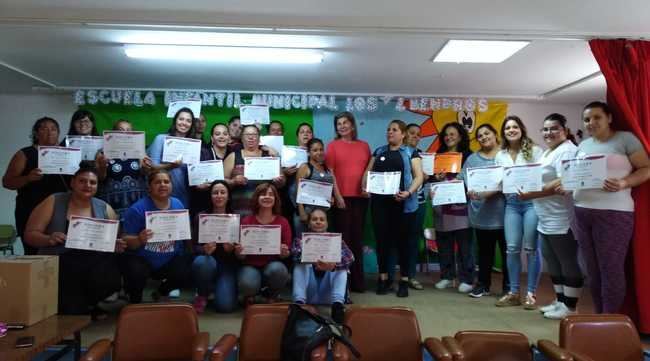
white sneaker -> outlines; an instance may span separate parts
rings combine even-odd
[[[179,298],[180,296],[180,289],[173,289],[175,290],[170,291],[168,296],[171,298]]]
[[[461,282],[458,288],[458,292],[463,293],[468,293],[473,290],[473,286],[470,284],[466,284],[468,283]]]
[[[564,319],[567,316],[571,315],[576,314],[576,311],[572,311],[563,303],[558,303],[558,305],[556,309],[555,310],[544,313],[544,317],[549,319],[560,320]]]
[[[435,288],[439,289],[443,289],[453,287],[453,282],[452,280],[442,279],[435,284]]]
[[[540,307],[539,310],[542,313],[544,313],[556,310],[558,307],[560,303],[556,300],[555,299],[552,303],[545,306]]]

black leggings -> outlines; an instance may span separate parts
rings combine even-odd
[[[101,252],[77,250],[71,250],[59,256],[59,309],[58,313],[71,315],[80,314],[86,314],[100,301],[121,289],[121,275],[115,254]]]
[[[545,260],[546,260],[553,285],[561,285],[580,289],[583,285],[583,276],[578,261],[578,245],[570,229],[567,234],[557,235],[548,235],[541,233],[542,241],[542,252]]]
[[[509,291],[509,280],[506,259],[506,245],[504,231],[503,229],[489,230],[479,229],[475,229],[478,248],[479,271],[478,280],[479,286],[485,287],[489,290],[491,283],[492,269],[494,265],[494,259],[496,246],[498,243],[502,262],[502,271],[503,277],[502,288],[503,292]]]
[[[415,212],[409,213],[403,213],[403,203],[398,202],[389,197],[373,197],[371,201],[371,210],[373,221],[379,270],[379,274],[389,273],[389,259],[393,249],[397,249],[401,277],[408,277],[409,263],[409,244],[408,240],[410,232],[409,225],[415,222]]]
[[[145,258],[134,254],[122,254],[120,260],[122,271],[124,275],[125,285],[125,290],[129,295],[130,303],[138,303],[142,302],[142,294],[148,279],[151,278],[159,280],[163,280],[159,288],[159,292],[163,295],[167,295],[171,290],[181,288],[189,284],[191,279],[191,272],[192,256],[189,254],[178,254],[161,267],[155,270]]]

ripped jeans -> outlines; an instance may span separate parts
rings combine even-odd
[[[539,238],[537,230],[538,218],[535,210],[531,201],[520,201],[515,194],[508,194],[506,197],[506,203],[504,225],[504,229],[506,241],[507,264],[510,282],[511,293],[519,294],[520,284],[520,275],[522,267],[521,257],[522,247],[526,255],[528,269],[527,278],[527,291],[531,293],[535,293],[539,282],[541,271],[541,256]]]

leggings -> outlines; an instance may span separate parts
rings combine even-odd
[[[558,296],[558,300],[564,303],[571,308],[575,308],[583,283],[583,276],[578,261],[578,245],[570,228],[566,234],[550,235],[540,233],[542,240],[542,252],[548,268],[555,291]]]
[[[479,286],[483,286],[489,290],[491,285],[492,269],[494,265],[494,261],[496,246],[498,244],[502,262],[502,272],[503,276],[502,289],[504,293],[509,291],[509,277],[506,259],[506,245],[504,231],[503,229],[488,230],[482,229],[475,229],[478,248],[478,263],[479,267],[478,280]]]
[[[409,258],[410,256],[408,239],[409,235],[409,228],[415,219],[415,212],[407,213],[403,213],[403,204],[394,200],[390,197],[373,197],[371,203],[371,209],[375,236],[379,270],[379,274],[384,274],[389,273],[390,257],[392,249],[397,249],[400,268],[401,277],[409,278]]]
[[[352,263],[350,267],[351,277],[351,290],[357,292],[361,292],[365,291],[365,280],[363,264],[363,234],[365,223],[368,200],[366,198],[354,197],[344,197],[346,209],[336,209],[335,215],[336,227],[338,231],[342,233],[342,237],[346,242],[353,254],[356,261]]]
[[[60,255],[59,289],[58,300],[59,298],[58,313],[71,315],[78,314],[88,314],[91,308],[99,302],[113,293],[119,291],[121,287],[121,274],[114,254],[99,252],[79,250],[71,250]]]
[[[633,233],[634,225],[634,213],[622,211],[593,209],[579,207],[575,207],[576,223],[576,233],[580,249],[585,261],[589,278],[589,282],[596,313],[617,313],[622,305],[626,293],[625,260]]]
[[[143,291],[149,278],[162,280],[158,290],[164,296],[168,295],[171,290],[181,288],[186,286],[190,283],[191,277],[191,272],[192,256],[188,254],[178,254],[158,269],[154,269],[145,258],[134,254],[122,254],[121,260],[125,283],[125,290],[129,295],[131,303],[142,303]]]

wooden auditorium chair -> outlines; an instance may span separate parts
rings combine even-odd
[[[639,335],[634,324],[627,316],[614,314],[580,314],[568,316],[560,322],[559,339],[559,346],[548,340],[540,340],[537,347],[547,355],[548,360],[581,361],[644,361],[644,352]],[[650,356],[646,351],[645,358],[650,360]]]
[[[448,336],[442,338],[442,342],[445,348],[451,353],[453,361],[533,361],[533,352],[527,337],[521,333],[516,332],[496,331],[461,331],[456,333],[453,337]]]
[[[221,337],[214,346],[210,357],[211,361],[224,361],[229,359],[236,346],[238,346],[238,361],[281,361],[281,340],[288,314],[288,304],[260,304],[247,307],[244,314],[239,338],[232,334],[227,334]],[[312,351],[311,360],[320,361],[326,359],[326,347],[322,346]],[[308,305],[302,306],[313,313],[317,313],[316,309]]]
[[[164,304],[135,304],[124,307],[120,313],[117,322],[114,340],[102,339],[93,343],[86,354],[82,356],[81,361],[100,361],[112,351],[111,361],[142,361],[185,360],[200,361],[204,360],[209,344],[209,334],[205,332],[199,332],[197,316],[192,306],[188,304],[178,303],[166,303]]]
[[[452,361],[451,356],[445,349],[440,340],[433,338],[427,338],[423,344],[416,315],[411,309],[399,307],[352,307],[345,313],[345,324],[351,328],[351,343],[357,348],[361,355],[360,360],[367,361],[423,361],[423,346],[432,356],[437,361]],[[339,343],[335,342],[333,360],[357,360],[347,348]]]

